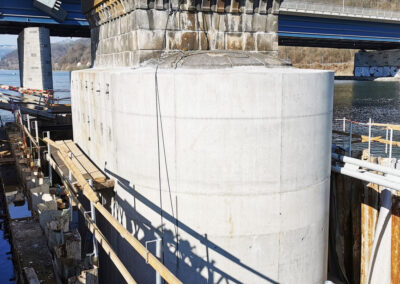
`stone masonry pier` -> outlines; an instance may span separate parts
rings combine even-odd
[[[136,65],[148,59],[153,58],[162,51],[167,52],[205,50],[231,50],[266,53],[276,52],[278,47],[277,33],[278,25],[278,16],[274,13],[279,10],[280,1],[276,0],[242,1],[190,1],[180,2],[175,0],[169,1],[142,1],[120,0],[116,1],[84,1],[83,10],[87,13],[91,28],[93,64],[95,66],[129,66]]]

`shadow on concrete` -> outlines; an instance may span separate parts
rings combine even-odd
[[[134,203],[130,204],[116,196],[114,204],[119,204],[112,209],[118,220],[123,220],[128,231],[133,232],[135,237],[143,243],[163,237],[163,263],[185,283],[241,283],[239,280],[229,275],[229,271],[223,271],[215,266],[215,262],[209,259],[209,251],[223,256],[245,270],[258,276],[260,280],[270,283],[279,283],[258,271],[241,262],[239,258],[233,255],[208,239],[206,234],[202,235],[178,220],[136,191],[134,186],[130,186],[129,181],[106,169],[105,172],[116,179],[117,184],[132,195],[134,199]],[[96,214],[97,223],[105,235],[119,255],[122,261],[138,283],[150,283],[155,282],[155,272],[130,246],[108,223],[100,214]],[[154,227],[148,219],[136,211],[136,202],[139,201],[153,211],[163,216],[164,220],[176,225],[178,229],[183,231],[199,241],[203,245],[206,252],[206,260],[198,256],[190,242],[180,238],[177,240],[175,232],[166,228]],[[100,283],[125,283],[113,264],[103,251],[100,250],[100,268],[99,275]],[[148,249],[155,255],[155,245],[151,244]],[[131,208],[128,213],[131,216],[126,215],[126,208]],[[121,208],[125,208],[124,212]]]

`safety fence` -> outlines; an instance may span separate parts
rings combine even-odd
[[[393,155],[393,146],[400,147],[400,142],[393,140],[394,131],[400,131],[400,125],[393,124],[387,123],[374,123],[370,117],[369,122],[363,122],[355,121],[344,117],[339,119],[335,119],[335,121],[342,122],[342,130],[333,130],[333,133],[343,137],[342,144],[343,148],[347,151],[350,158],[353,148],[352,144],[361,143],[368,143],[368,156],[371,157],[371,148],[373,142],[383,144],[385,145],[384,153],[387,154],[389,159],[391,159]],[[354,133],[354,126],[362,126],[368,129],[368,135],[363,135],[358,133]],[[385,136],[379,135],[377,136],[373,136],[373,129],[381,131],[385,131]]]
[[[380,20],[400,21],[400,11],[382,10],[369,8],[357,7],[352,7],[343,5],[339,5],[316,3],[312,3],[304,1],[285,1],[280,5],[279,13],[291,12],[298,13],[316,14],[327,15],[331,15],[358,18],[364,18]]]

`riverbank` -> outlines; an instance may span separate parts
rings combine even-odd
[[[381,77],[377,78],[373,77],[366,77],[348,76],[336,76],[335,74],[335,80],[352,81],[367,81],[386,82],[400,82],[400,78],[396,77]]]
[[[354,62],[334,63],[322,63],[314,62],[310,64],[294,63],[293,64],[294,67],[302,69],[312,69],[327,70],[334,71],[335,75],[338,76],[354,76]]]

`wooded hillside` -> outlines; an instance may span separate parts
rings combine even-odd
[[[51,46],[53,69],[56,70],[71,70],[83,68],[86,68],[91,61],[90,40],[88,39],[80,39],[75,41],[71,40],[67,40],[53,44]],[[17,48],[1,58],[0,63],[0,69],[8,69],[15,70],[19,69],[18,60],[18,55]]]

